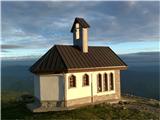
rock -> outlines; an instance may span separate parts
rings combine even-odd
[[[123,108],[125,111],[127,109],[124,105]]]
[[[20,98],[18,98],[19,102],[30,103],[34,101],[34,96],[27,94],[23,94],[25,95],[20,96]]]
[[[118,104],[123,105],[123,102],[121,101],[120,100]]]

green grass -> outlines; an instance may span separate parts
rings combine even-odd
[[[2,102],[1,107],[2,105],[1,114],[1,118],[4,119],[24,119],[28,120],[37,119],[43,120],[44,119],[50,120],[51,119],[88,119],[105,119],[109,120],[114,119],[134,119],[139,120],[154,119],[158,119],[158,117],[152,113],[144,112],[145,111],[140,111],[133,109],[123,109],[120,107],[116,107],[116,108],[111,105],[106,104],[92,105],[81,108],[75,110],[67,111],[56,112],[40,113],[33,113],[29,111],[26,107],[24,103],[16,101],[17,97],[21,95],[23,93],[11,92],[2,92]]]

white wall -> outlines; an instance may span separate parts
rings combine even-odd
[[[102,71],[96,72],[98,71],[94,72],[87,72],[71,73],[67,73],[65,77],[66,81],[66,98],[67,100],[79,98],[92,96],[96,96],[96,95],[98,96],[110,94],[114,94],[115,93],[115,89],[112,91],[101,92],[97,93],[97,76],[100,72],[102,75],[102,82],[103,80],[103,74],[106,73],[108,74],[108,78],[109,77],[109,73],[113,72],[111,73],[113,73],[113,78],[115,78],[115,72],[114,70],[110,71]],[[76,77],[76,87],[74,88],[69,88],[68,85],[69,87],[68,82],[69,84],[68,80],[68,77],[72,75],[75,75]],[[83,88],[82,83],[82,78],[84,74],[88,74],[89,76],[89,86],[84,86]],[[91,92],[91,81],[92,83],[93,88]],[[114,80],[114,88],[115,86],[115,79]],[[103,83],[102,85],[102,90],[103,88]]]
[[[83,42],[82,40],[83,44],[82,42],[83,46],[82,44],[83,47],[82,50],[83,48],[83,52],[87,53],[88,51],[88,28],[83,28],[83,33],[82,37],[84,38],[82,38]]]
[[[64,98],[64,79],[63,75],[59,75],[51,74],[49,75],[41,75],[40,74],[39,79],[35,79],[35,82],[36,80],[34,87],[35,85],[35,96],[38,96],[37,98],[39,98],[41,102],[42,101],[56,101],[63,100]],[[39,80],[39,85],[38,83]],[[39,93],[38,92],[36,91],[39,91]],[[37,95],[39,94],[39,96]]]
[[[71,73],[67,73],[64,75],[60,74],[54,75],[56,74],[45,75],[35,76],[34,78],[34,82],[35,96],[41,100],[42,101],[57,101],[64,100],[64,98],[65,96],[67,101],[68,100],[80,98],[94,96],[98,96],[110,94],[114,94],[115,93],[115,89],[112,91],[103,91],[103,83],[102,86],[102,92],[97,92],[97,75],[100,73],[102,76],[102,82],[103,80],[103,74],[106,73],[108,74],[108,81],[109,79],[109,75],[112,71],[113,75],[113,78],[115,78],[115,72],[114,70],[110,71],[103,71],[87,72]],[[76,87],[74,88],[69,88],[68,82],[69,84],[68,77],[71,75],[75,75],[76,77]],[[82,86],[82,78],[84,74],[88,74],[89,76],[89,86]],[[65,83],[66,88],[64,89],[64,81]],[[115,87],[115,79],[114,80],[114,89]],[[92,89],[91,86],[91,82],[92,84]],[[66,90],[65,94],[64,91],[65,90]],[[108,83],[109,85],[109,82]]]

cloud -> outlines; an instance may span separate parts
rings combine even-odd
[[[66,33],[65,36],[69,36],[69,31],[72,25],[73,20],[77,16],[84,17],[88,21],[91,26],[91,32],[90,36],[94,36],[101,37],[101,36],[108,37],[112,37],[112,40],[116,40],[118,42],[115,38],[119,37],[123,39],[124,34],[130,38],[128,41],[132,39],[134,34],[135,37],[141,33],[140,37],[144,34],[149,35],[157,32],[158,28],[158,7],[154,6],[157,2],[148,2],[127,1],[125,2],[92,2],[91,6],[88,2],[6,2],[2,3],[2,23],[6,21],[7,25],[15,27],[17,29],[21,29],[25,33],[29,35],[33,34],[47,38],[51,35],[58,32],[61,33]],[[135,6],[131,11],[130,6]],[[8,34],[8,28],[5,33]],[[147,11],[151,12],[147,15],[145,15],[149,12]],[[148,30],[148,25],[152,25],[150,26]],[[144,29],[140,30],[142,26]],[[2,29],[3,31],[3,24]]]
[[[72,44],[72,35],[70,32],[71,27],[75,17],[79,16],[84,18],[90,24],[89,35],[89,39],[90,43],[95,42],[108,42],[114,44],[124,43],[128,42],[151,41],[159,41],[159,2],[157,1],[152,2],[134,1],[104,1],[86,2],[88,1],[67,2],[63,1],[63,2],[50,1],[36,2],[32,1],[24,2],[26,1],[20,2],[8,2],[2,1],[2,44],[9,44],[13,43],[18,46],[23,46],[22,49],[37,49],[48,48],[55,44]]]
[[[24,46],[20,46],[11,44],[6,45],[8,44],[2,44],[1,46],[2,50],[7,49],[15,49],[22,48]]]
[[[137,3],[137,1],[133,1],[132,0],[128,1],[129,8],[130,7],[132,7],[136,5]]]
[[[1,49],[1,52],[6,53],[10,51],[7,50]]]

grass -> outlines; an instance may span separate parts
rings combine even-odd
[[[2,120],[5,119],[22,119],[31,120],[35,119],[40,120],[48,119],[46,120],[55,119],[84,119],[82,120],[87,119],[103,119],[107,120],[116,119],[124,119],[122,120],[129,119],[143,120],[150,119],[158,119],[158,115],[157,117],[155,114],[134,109],[123,109],[120,107],[113,107],[112,105],[106,104],[92,105],[81,108],[75,110],[67,111],[56,112],[40,113],[33,113],[28,110],[23,102],[17,102],[16,98],[23,94],[22,93],[12,92],[2,92],[2,102],[1,106],[2,106],[1,112],[1,116]]]

